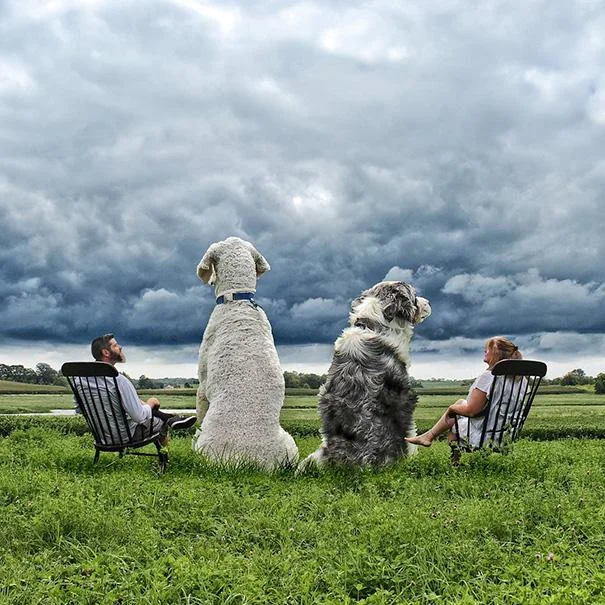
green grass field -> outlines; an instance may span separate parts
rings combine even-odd
[[[269,476],[249,468],[215,468],[191,451],[189,438],[173,439],[168,474],[158,478],[149,459],[102,454],[100,465],[93,466],[90,435],[62,434],[52,429],[15,430],[0,442],[0,603],[98,604],[173,603],[596,603],[605,601],[604,549],[605,447],[597,440],[520,441],[509,456],[473,454],[463,459],[462,466],[453,470],[448,464],[447,446],[442,443],[390,468],[375,471],[335,470],[297,476],[288,468]],[[317,437],[296,437],[303,456],[317,447]]]
[[[605,429],[605,396],[587,392],[576,392],[572,390],[567,393],[547,394],[537,394],[525,428],[548,426],[574,429],[591,427],[595,430]],[[63,394],[0,394],[0,414],[29,413],[47,413],[54,409],[73,409],[72,395]],[[287,395],[282,410],[282,421],[287,423],[292,421],[305,422],[319,426],[316,395],[305,395],[295,396]],[[445,395],[426,395],[420,391],[418,404],[415,415],[418,425],[422,429],[427,428],[438,419],[445,407],[454,401],[457,396]],[[182,395],[167,392],[160,395],[163,409],[195,409],[195,398],[194,394]]]
[[[64,604],[281,603],[376,604],[407,603],[605,603],[605,574],[603,567],[605,512],[605,396],[574,392],[538,395],[523,435],[509,455],[466,454],[460,467],[449,467],[449,449],[443,441],[392,467],[376,470],[339,469],[296,475],[291,468],[267,475],[250,467],[214,467],[192,452],[190,435],[172,438],[168,474],[158,477],[151,459],[102,453],[99,465],[93,465],[92,439],[81,418],[24,417],[13,414],[0,418],[0,604]],[[303,457],[320,444],[316,395],[287,396],[282,414],[282,425],[294,435]],[[66,394],[0,395],[0,410],[70,408],[72,398]],[[430,425],[453,398],[448,395],[421,395],[416,416],[421,431]],[[163,407],[194,408],[194,395],[163,395]]]

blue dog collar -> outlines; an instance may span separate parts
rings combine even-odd
[[[235,293],[228,293],[220,296],[216,298],[216,304],[222,304],[228,302],[240,300],[245,300],[254,301],[255,292],[237,292]]]

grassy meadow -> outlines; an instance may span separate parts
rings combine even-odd
[[[367,603],[605,603],[605,572],[603,568],[605,513],[605,398],[591,393],[545,393],[538,396],[528,420],[525,435],[508,455],[467,454],[458,468],[449,467],[449,449],[443,441],[391,467],[379,470],[335,469],[296,475],[290,467],[269,475],[248,466],[214,467],[191,452],[191,433],[171,439],[169,471],[158,477],[151,459],[102,453],[99,465],[93,465],[93,444],[81,418],[1,416],[0,426],[0,603],[98,604],[213,603]],[[319,445],[316,396],[287,396],[281,422],[293,434],[304,457]],[[0,395],[0,410],[4,413],[28,406],[37,411],[71,406],[70,395],[49,393],[37,395]],[[428,427],[452,399],[452,395],[420,395],[417,417],[420,428]],[[164,408],[193,408],[194,394],[174,395],[163,393],[161,399]]]
[[[576,436],[580,437],[605,435],[605,396],[584,389],[555,387],[541,387],[533,405],[525,427],[526,436],[539,436],[546,430],[546,436]],[[0,414],[48,413],[52,410],[73,410],[73,396],[65,391],[41,393],[4,393],[0,385]],[[419,398],[415,416],[420,431],[430,427],[439,417],[446,406],[465,394],[465,389],[451,388],[444,395],[438,390],[418,390]],[[319,419],[317,409],[317,395],[286,395],[281,415],[282,423],[294,423],[308,427],[305,434],[318,433]],[[141,391],[141,397],[158,396],[163,409],[195,409],[195,389],[183,390],[179,392],[174,390],[158,391]]]

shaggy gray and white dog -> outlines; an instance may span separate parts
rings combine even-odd
[[[414,326],[428,317],[432,311],[427,300],[417,296],[414,287],[403,282],[385,281],[375,285],[353,301],[349,318],[350,324],[336,341],[333,358],[326,383],[320,392],[319,409],[322,425],[323,442],[319,449],[301,462],[300,471],[313,464],[331,463],[336,464],[379,465],[395,462],[399,457],[412,454],[417,447],[404,442],[404,437],[416,435],[413,413],[418,398],[411,386],[407,369],[410,364],[409,348]]]
[[[201,425],[194,438],[193,449],[218,462],[251,461],[268,470],[285,463],[295,463],[298,459],[298,449],[293,439],[280,425],[280,412],[284,399],[284,380],[273,338],[270,324],[263,310],[254,300],[257,278],[271,267],[252,244],[234,236],[210,245],[196,269],[201,280],[214,286],[217,302],[206,327],[199,353],[199,386],[197,396],[197,412]]]

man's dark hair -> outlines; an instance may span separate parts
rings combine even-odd
[[[104,349],[109,349],[109,342],[114,338],[114,334],[105,334],[94,339],[91,344],[91,352],[94,359],[98,361],[102,359],[101,351]]]

